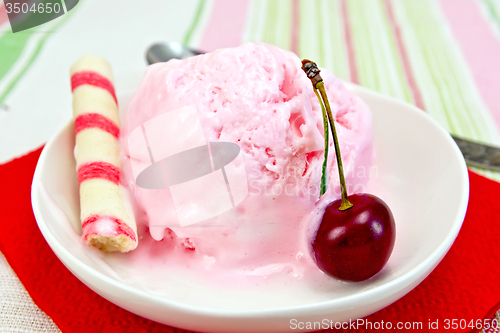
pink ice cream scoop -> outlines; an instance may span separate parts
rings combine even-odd
[[[139,224],[146,225],[153,239],[167,241],[184,250],[190,258],[197,258],[206,265],[237,269],[252,274],[266,274],[287,269],[299,275],[304,261],[310,261],[310,231],[317,228],[317,217],[325,202],[340,198],[340,193],[335,155],[331,153],[328,162],[329,184],[327,193],[320,199],[319,191],[324,149],[324,139],[321,109],[308,78],[302,73],[300,59],[294,54],[266,44],[248,43],[236,48],[224,49],[183,60],[175,60],[150,66],[130,103],[120,140],[124,149],[124,171],[129,187],[136,199],[136,213]],[[336,122],[349,194],[362,191],[368,180],[368,172],[373,159],[371,122],[371,112],[365,103],[350,93],[334,75],[323,69],[322,73]]]

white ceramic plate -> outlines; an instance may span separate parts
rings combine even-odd
[[[299,290],[292,284],[275,293],[265,289],[240,290],[216,289],[180,280],[172,276],[164,277],[166,293],[150,292],[120,275],[121,270],[96,250],[85,247],[80,243],[76,232],[79,222],[78,185],[76,181],[73,153],[74,139],[72,124],[69,124],[47,143],[38,162],[32,186],[32,205],[41,232],[59,259],[83,282],[101,296],[134,313],[165,324],[192,330],[210,332],[276,332],[289,331],[300,323],[328,320],[341,322],[363,317],[379,310],[399,299],[420,283],[436,266],[446,254],[459,232],[467,208],[469,185],[466,165],[458,148],[447,133],[422,110],[348,83],[348,88],[367,102],[374,114],[374,142],[376,153],[375,165],[377,172],[370,182],[368,190],[383,198],[393,210],[397,225],[396,246],[388,264],[381,275],[367,282],[342,285],[334,292],[318,288],[303,288]]]

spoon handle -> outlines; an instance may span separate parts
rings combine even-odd
[[[496,171],[500,171],[500,148],[490,146],[478,143],[452,136],[454,140],[463,154],[464,158],[469,166],[477,167]]]

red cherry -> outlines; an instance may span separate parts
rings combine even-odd
[[[395,224],[393,215],[386,203],[374,195],[364,193],[347,196],[353,207],[343,211],[339,210],[342,200],[334,201],[327,206],[315,239],[312,245],[318,267],[327,274],[339,279],[351,281],[363,281],[377,274],[387,262],[392,252],[395,241]]]
[[[335,148],[341,192],[341,199],[333,202],[327,206],[315,239],[312,245],[317,265],[323,272],[340,279],[352,281],[363,281],[377,274],[387,262],[392,252],[395,241],[395,225],[394,218],[388,206],[378,197],[368,194],[357,194],[348,196],[345,181],[340,150],[332,113],[320,71],[316,64],[306,58],[302,62],[302,68],[311,81],[322,110],[325,136],[325,153],[320,190],[321,196],[326,190],[327,167],[329,142],[328,129],[328,123],[331,129]]]

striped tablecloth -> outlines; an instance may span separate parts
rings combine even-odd
[[[0,2],[0,165],[42,146],[71,117],[68,68],[83,53],[96,53],[107,58],[113,66],[117,79],[117,90],[129,88],[121,85],[121,79],[145,69],[144,51],[152,43],[164,40],[178,41],[204,51],[233,46],[249,41],[260,41],[274,44],[297,53],[299,57],[313,59],[321,66],[330,69],[340,78],[414,104],[428,112],[449,132],[468,139],[500,146],[500,0],[253,0],[115,1],[84,0],[64,16],[25,32],[11,33],[4,3]],[[7,301],[0,301],[0,331],[11,325],[14,316],[21,327],[30,327],[31,331],[52,331],[58,328],[35,309],[23,292],[21,285],[0,283],[0,294],[5,295],[12,291],[14,296]],[[0,277],[14,277],[7,264],[0,266]],[[499,173],[477,170],[491,179],[500,180]],[[8,311],[16,306],[20,310],[17,316]],[[31,326],[23,322],[32,317]]]

